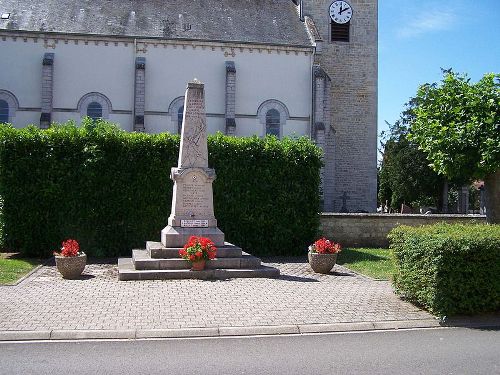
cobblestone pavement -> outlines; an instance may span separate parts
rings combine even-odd
[[[63,280],[54,266],[44,266],[16,286],[0,286],[0,331],[77,330],[167,329],[205,327],[233,327],[320,324],[433,319],[431,315],[400,299],[393,293],[389,282],[373,280],[336,265],[330,275],[321,275],[313,273],[306,262],[295,259],[269,259],[267,264],[280,268],[281,276],[277,279],[234,279],[219,281],[180,280],[158,281],[119,281],[116,263],[88,264],[80,280]]]

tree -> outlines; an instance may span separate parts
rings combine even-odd
[[[438,84],[425,84],[420,87],[415,98],[414,118],[410,126],[409,139],[417,144],[431,162],[431,167],[440,174],[464,183],[468,183],[475,179],[485,179],[487,220],[491,223],[500,223],[500,216],[500,74],[485,74],[481,80],[474,84],[466,75],[461,75],[448,70],[443,70],[443,80]]]
[[[414,119],[413,111],[415,107],[415,100],[411,98],[399,120],[393,125],[389,124],[389,133],[382,132],[383,140],[381,144],[383,148],[383,157],[379,172],[379,200],[383,202],[388,201],[391,208],[399,208],[404,203],[414,206],[428,205],[437,207],[439,206],[444,178],[440,176],[430,168],[425,153],[418,149],[418,145],[408,139],[408,125]]]

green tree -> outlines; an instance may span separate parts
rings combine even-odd
[[[379,169],[379,200],[383,203],[388,201],[391,208],[398,209],[403,202],[415,207],[424,205],[439,206],[444,178],[440,176],[430,168],[425,153],[418,149],[418,145],[408,139],[409,124],[414,117],[415,100],[411,98],[400,118],[394,125],[389,124],[389,131],[382,133],[383,158]]]
[[[418,90],[415,100],[414,118],[411,122],[408,138],[417,144],[431,162],[432,168],[438,173],[466,184],[475,179],[485,179],[487,222],[496,223],[500,222],[500,97],[500,74],[485,74],[479,82],[473,83],[467,76],[455,73],[450,70],[443,70],[443,80],[438,84],[423,84]]]

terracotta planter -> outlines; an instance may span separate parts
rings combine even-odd
[[[200,271],[205,269],[205,265],[206,261],[204,260],[199,260],[201,261],[194,262],[193,261],[191,270],[196,271]]]
[[[85,267],[87,259],[86,253],[73,257],[55,256],[56,265],[58,270],[62,275],[66,279],[75,279],[79,277],[83,271]]]
[[[313,253],[309,252],[308,257],[309,263],[313,271],[317,273],[328,274],[336,263],[338,253],[330,254],[325,254]]]

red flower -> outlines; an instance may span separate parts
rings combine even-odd
[[[310,250],[313,252],[323,254],[330,254],[337,253],[341,251],[341,247],[340,244],[334,242],[327,239],[323,237],[315,242],[314,244],[310,246]]]
[[[196,261],[204,259],[207,260],[214,259],[216,256],[216,248],[213,243],[209,238],[203,237],[191,236],[186,243],[183,248],[179,252],[180,257],[186,260],[191,261]]]
[[[80,248],[79,250],[79,245],[77,241],[72,239],[68,239],[68,240],[62,242],[62,245],[60,253],[53,252],[56,256],[57,255],[68,257],[73,257],[78,255]]]

